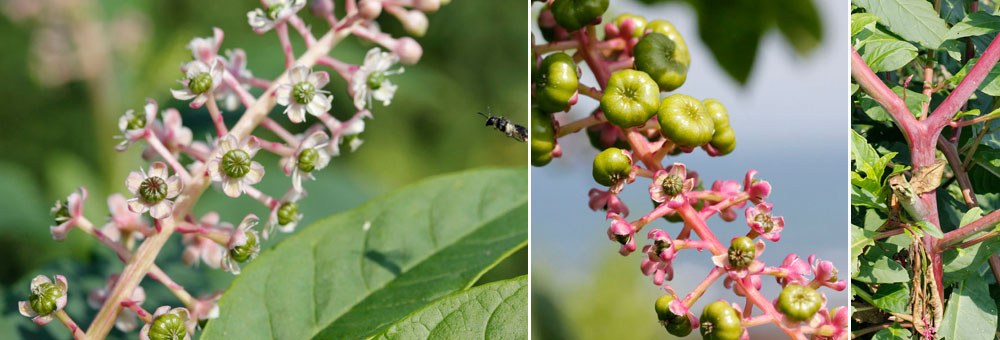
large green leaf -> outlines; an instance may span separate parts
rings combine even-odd
[[[860,32],[864,29],[868,27],[874,27],[873,24],[877,22],[879,18],[871,13],[865,13],[853,13],[851,16],[851,35],[852,37]]]
[[[348,212],[327,218],[301,230],[255,260],[234,281],[220,301],[221,316],[207,325],[203,335],[206,339],[224,338],[243,339],[303,339],[310,338],[361,339],[378,333],[409,314],[444,296],[471,286],[481,274],[527,242],[527,170],[502,169],[473,171],[438,177],[403,188]]]
[[[946,306],[943,319],[937,333],[938,339],[957,340],[989,340],[994,338],[997,321],[997,308],[989,293],[988,284],[977,275],[968,278],[960,283],[957,287],[953,289]]]
[[[983,91],[983,92],[992,96],[1000,96],[1000,67],[994,66],[982,81],[979,86],[979,90]],[[974,58],[967,63],[961,70],[948,80],[956,85],[960,83],[968,73],[978,60],[978,58]]]
[[[875,306],[885,311],[899,313],[906,313],[910,312],[910,299],[911,297],[909,283],[897,283],[880,285],[875,293],[872,297]]]
[[[879,233],[867,230],[851,225],[850,229],[851,245],[850,243],[851,268],[857,269],[858,263],[858,258],[866,247],[875,243],[872,238]],[[851,272],[857,273],[856,269]]]
[[[892,255],[882,250],[878,247],[869,247],[867,253],[860,257],[861,265],[857,272],[851,277],[858,281],[868,283],[888,283],[905,282],[910,281],[909,273],[898,263],[892,259]]]
[[[854,0],[853,2],[880,18],[880,22],[893,32],[908,40],[918,42],[925,48],[936,49],[945,40],[948,30],[945,22],[934,9],[933,5],[925,0]]]
[[[864,29],[853,37],[857,40],[855,47],[866,63],[875,72],[880,72],[894,70],[901,68],[907,64],[915,58],[917,54],[917,49],[914,45],[907,41],[901,40],[876,28],[875,30]]]
[[[981,35],[1000,31],[1000,17],[984,12],[980,11],[971,13],[958,23],[951,28],[946,39],[956,39],[964,37]]]
[[[983,266],[989,256],[1000,250],[1000,238],[994,237],[968,247],[954,250],[947,250],[942,253],[944,280],[946,284],[963,280],[978,273],[979,268]],[[975,207],[966,212],[962,218],[959,226],[963,226],[970,223],[983,216],[983,212],[981,208]],[[983,231],[970,236],[970,239],[985,234],[990,231]]]
[[[911,339],[911,333],[908,329],[900,327],[898,324],[893,324],[890,328],[883,329],[877,332],[873,335],[872,340],[906,340]]]
[[[487,284],[450,296],[443,298],[412,314],[371,338],[377,340],[418,339],[528,339],[528,281],[526,275],[514,279]]]

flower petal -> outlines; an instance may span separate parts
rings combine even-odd
[[[223,190],[226,195],[233,198],[238,197],[242,194],[242,192],[239,179],[231,178],[227,178],[222,181]]]
[[[174,98],[180,100],[189,100],[196,97],[197,95],[185,88],[181,90],[171,89],[170,90],[171,93]]]
[[[308,82],[314,85],[316,89],[320,89],[326,86],[329,82],[329,74],[324,71],[317,71],[319,72],[314,72],[309,75],[307,79]]]
[[[137,198],[132,198],[127,201],[129,208],[133,213],[140,214],[144,213],[148,210],[148,206]]]
[[[289,71],[289,77],[290,83],[294,85],[307,80],[310,71],[307,67],[303,65],[297,64]]]
[[[177,175],[168,177],[166,181],[167,187],[167,198],[173,198],[179,195],[183,188],[183,183]]]
[[[131,171],[128,176],[125,183],[127,188],[131,193],[135,194],[138,190],[142,181],[146,178],[141,173],[136,171]]]
[[[282,84],[275,90],[275,95],[276,103],[283,106],[288,106],[291,101],[291,92],[293,88],[291,84]]]
[[[156,204],[152,205],[150,209],[150,216],[155,219],[162,219],[167,217],[171,213],[172,207],[172,202],[168,200],[162,200]]]
[[[313,98],[307,105],[307,109],[309,113],[315,116],[320,116],[329,111],[332,105],[332,96],[327,96],[317,93]]]
[[[20,314],[26,317],[32,318],[38,316],[39,314],[35,311],[33,310],[28,301],[19,301],[18,304]]]
[[[147,175],[149,177],[158,177],[162,179],[167,179],[168,175],[167,167],[165,163],[157,161],[152,163],[149,168]]]
[[[218,144],[220,155],[224,155],[225,153],[238,147],[239,144],[234,135],[227,134],[218,140]]]

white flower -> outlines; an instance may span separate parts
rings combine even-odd
[[[182,65],[181,69],[185,74],[185,79],[178,81],[185,86],[183,90],[170,89],[174,98],[181,100],[193,100],[189,105],[193,108],[199,108],[207,101],[208,95],[218,87],[222,82],[222,68],[217,60],[212,60],[211,67],[198,59]]]
[[[145,237],[138,229],[147,227],[140,214],[132,212],[128,205],[126,198],[118,192],[107,197],[107,201],[110,213],[109,222],[102,227],[100,231],[104,236],[113,241],[118,242],[121,238],[122,232],[128,232],[132,238],[141,240]]]
[[[112,274],[106,281],[106,286],[103,288],[95,288],[91,290],[87,296],[87,303],[92,308],[99,309],[103,304],[114,287],[120,278],[120,274]],[[128,308],[123,308],[119,310],[115,324],[116,328],[123,332],[130,332],[134,330],[138,327],[138,320],[136,317],[135,312]],[[128,300],[137,305],[141,305],[144,301],[146,297],[144,290],[141,286],[136,286]]]
[[[157,136],[167,149],[174,153],[179,152],[181,148],[189,146],[192,142],[193,138],[192,132],[189,128],[184,126],[179,111],[173,108],[169,108],[162,113],[163,120],[162,124],[157,123],[155,131]]]
[[[325,168],[328,164],[331,158],[330,154],[326,149],[330,140],[326,133],[322,131],[316,131],[307,137],[302,141],[292,157],[286,157],[281,159],[281,165],[286,175],[291,175],[293,186],[297,191],[302,191],[302,178],[315,179],[312,175],[312,171]]]
[[[290,70],[288,75],[289,83],[280,84],[276,91],[276,102],[281,105],[286,106],[285,113],[293,123],[299,123],[304,121],[306,111],[317,117],[329,111],[331,107],[333,96],[327,91],[321,90],[329,81],[329,75],[325,72],[312,72],[306,67],[302,65],[297,65]]]
[[[54,284],[49,278],[42,275],[38,275],[31,281],[30,286],[31,292],[27,301],[19,301],[19,313],[26,317],[32,318],[32,321],[39,325],[44,325],[51,321],[56,313],[62,310],[67,303],[68,284],[64,276],[60,275],[55,276],[56,281]]]
[[[387,76],[401,73],[405,70],[401,67],[396,70],[390,71],[387,69],[399,61],[399,57],[394,54],[387,52],[383,52],[377,47],[368,51],[364,61],[360,67],[353,75],[351,83],[352,90],[354,94],[354,103],[356,108],[361,109],[366,107],[371,107],[372,98],[383,102],[383,105],[389,106],[397,87],[388,80]]]
[[[285,20],[291,15],[296,13],[306,5],[306,0],[263,0],[265,9],[257,8],[247,13],[248,24],[252,27],[255,32],[259,34],[264,33],[272,29],[276,24]]]
[[[296,190],[291,187],[280,200],[271,209],[268,220],[263,229],[262,235],[266,241],[276,228],[282,232],[288,233],[293,232],[298,222],[303,217],[298,211],[298,206],[297,201],[305,196],[305,192]]]
[[[143,138],[148,128],[153,125],[158,108],[157,103],[151,99],[147,99],[147,103],[144,107],[144,112],[142,115],[134,113],[134,110],[127,110],[125,114],[119,118],[118,125],[122,135],[113,137],[123,141],[114,148],[118,151],[124,151],[132,144]]]
[[[258,223],[258,218],[252,214],[248,214],[242,221],[230,238],[225,256],[222,263],[223,269],[236,275],[240,274],[240,270],[239,263],[251,261],[257,256],[260,250],[260,245],[258,232],[252,228]]]
[[[346,141],[350,148],[351,152],[355,151],[364,141],[358,136],[365,130],[365,124],[363,119],[372,117],[369,111],[365,110],[360,112],[346,122],[341,123],[340,128],[334,134],[333,141],[329,143],[328,148],[331,156],[340,156],[340,144]]]
[[[140,172],[131,171],[126,180],[127,189],[136,196],[127,200],[129,208],[132,212],[139,214],[149,211],[152,218],[159,219],[167,217],[173,209],[173,202],[168,199],[178,196],[183,188],[183,184],[177,175],[169,176],[167,166],[164,162],[154,162],[150,165],[148,173],[140,169]]]
[[[83,214],[82,210],[85,202],[88,196],[87,190],[83,187],[79,187],[77,192],[73,192],[64,200],[57,200],[54,206],[50,209],[50,213],[54,215],[54,220],[59,225],[50,226],[50,232],[54,240],[59,241],[64,240],[70,229],[74,227]]]
[[[222,183],[223,190],[228,197],[239,197],[245,190],[245,186],[256,184],[260,181],[264,174],[264,167],[252,159],[260,148],[256,138],[249,138],[242,143],[238,143],[233,135],[228,134],[218,140],[218,152],[208,161],[207,165],[210,177],[214,181]]]

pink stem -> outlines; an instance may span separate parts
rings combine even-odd
[[[710,251],[715,255],[725,254],[727,250],[718,240],[714,235],[705,222],[705,221],[692,207],[689,202],[685,202],[677,211],[684,220],[686,225],[690,225],[697,235],[703,240],[711,243]]]
[[[787,335],[793,339],[804,340],[809,339],[803,334],[800,331],[791,329],[784,326],[781,321],[783,318],[779,312],[774,307],[768,299],[767,299],[757,290],[752,285],[747,282],[748,278],[743,278],[745,279],[735,281],[743,290],[748,301],[749,301],[756,305],[763,310],[765,314],[772,316],[772,322],[783,330]]]
[[[206,106],[210,114],[212,120],[216,128],[218,137],[222,137],[228,133],[228,130],[225,124],[223,119],[222,114],[218,107],[213,93],[209,93],[208,99],[206,103]]]
[[[183,165],[182,166],[179,162],[173,155],[159,140],[155,134],[147,132],[145,138],[150,146],[168,163],[175,172],[181,176],[181,180],[185,183],[190,182],[191,176]]]
[[[285,56],[285,69],[291,69],[296,59],[293,52],[291,43],[289,37],[288,30],[286,22],[281,22],[275,26],[275,32],[277,33],[283,52]]]
[[[65,311],[66,310],[62,309],[55,313],[56,318],[60,320],[66,328],[70,330],[74,339],[77,340],[84,340],[88,339],[87,335],[80,328],[70,317]]]
[[[586,30],[579,30],[576,35],[575,39],[580,42],[581,48],[579,52],[581,52],[585,61],[597,79],[602,89],[606,87],[611,73],[604,61],[598,56],[599,48],[593,45],[597,43],[596,32],[594,26],[587,26]]]
[[[709,274],[682,300],[683,304],[689,309],[717,279],[725,275],[725,270],[723,270],[718,267],[713,267]]]
[[[856,82],[883,107],[887,110],[903,131],[906,139],[908,143],[916,137],[918,127],[922,126],[911,113],[903,100],[885,85],[866,64],[863,59],[852,46],[851,49],[851,72]]]
[[[317,41],[315,37],[300,17],[296,14],[291,14],[293,15],[289,16],[288,23],[290,23],[304,39],[307,48],[311,48]]]
[[[353,79],[353,75],[355,71],[359,68],[359,66],[347,64],[337,59],[330,56],[321,56],[317,62],[317,64],[332,67],[338,75],[347,82],[350,83]],[[349,89],[350,92],[350,86]]]
[[[226,83],[237,95],[240,99],[244,107],[248,108],[254,104],[255,99],[240,83],[236,78],[229,70],[225,70],[223,74],[223,79]]]
[[[269,118],[264,118],[266,119],[262,120],[260,125],[275,133],[277,135],[289,145],[295,147],[297,147],[299,143],[298,138],[288,131],[285,128],[275,121]]]
[[[123,307],[128,308],[134,312],[143,322],[148,323],[152,323],[153,319],[151,314],[145,310],[134,301],[128,300],[126,301],[122,301],[121,304]]]
[[[970,97],[994,67],[1000,59],[1000,38],[994,38],[989,46],[966,76],[944,101],[934,110],[929,119],[929,124],[930,130],[939,132],[951,120],[958,109],[967,102]]]

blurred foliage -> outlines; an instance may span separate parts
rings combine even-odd
[[[0,118],[0,212],[0,289],[0,338],[69,338],[58,322],[39,328],[17,313],[16,301],[25,299],[30,278],[38,274],[64,273],[70,281],[69,314],[84,328],[96,312],[85,304],[87,290],[104,286],[105,276],[124,267],[111,252],[76,230],[62,243],[54,242],[48,232],[50,205],[82,184],[91,192],[85,208],[87,217],[99,226],[107,220],[106,194],[125,191],[124,176],[144,164],[139,156],[143,143],[123,153],[113,152],[118,117],[128,109],[140,110],[147,96],[159,101],[161,109],[176,107],[198,140],[214,132],[206,110],[193,110],[170,96],[168,89],[178,87],[179,65],[192,57],[185,46],[192,38],[210,36],[213,25],[226,31],[222,49],[245,48],[250,68],[256,77],[273,78],[282,71],[283,57],[275,34],[255,35],[247,25],[245,13],[259,5],[259,1],[125,1],[58,1],[6,0],[0,3],[0,42],[7,52],[0,56],[0,94],[6,106]],[[527,123],[528,74],[522,59],[527,52],[524,4],[512,2],[455,1],[428,15],[430,23],[426,36],[417,39],[425,50],[421,61],[390,79],[400,87],[390,107],[377,104],[361,138],[366,142],[355,152],[338,157],[305,186],[310,195],[300,202],[303,226],[328,215],[344,211],[393,188],[430,175],[483,166],[527,165],[527,146],[486,127],[476,111],[485,111],[487,106],[519,123]],[[233,275],[218,270],[186,268],[179,260],[182,249],[179,238],[170,240],[156,263],[195,296],[226,287]],[[224,220],[238,222],[247,212],[266,217],[268,211],[250,198],[229,199],[216,190],[208,190],[194,210],[196,216],[216,209]],[[257,158],[270,174],[256,187],[273,196],[280,196],[291,183],[278,169],[278,157],[262,152]],[[522,250],[485,275],[478,284],[527,274],[527,252]],[[359,63],[371,45],[351,36],[335,48],[331,55],[349,63]],[[328,88],[335,96],[332,113],[342,120],[355,112],[343,81],[335,76]],[[148,309],[178,301],[159,284],[145,280]],[[395,17],[385,14],[380,19],[381,29],[400,37],[404,32]],[[319,37],[327,25],[305,11],[299,13]],[[294,132],[304,131],[308,124],[292,126],[277,107],[270,116]],[[223,115],[230,126],[240,117],[237,111]],[[292,37],[295,52],[306,50],[301,39]],[[266,139],[279,140],[261,129],[257,134]],[[109,338],[125,338],[124,334],[113,330]],[[286,235],[263,244],[272,247]],[[509,183],[525,189],[528,183]]]
[[[673,2],[682,2],[690,4],[697,13],[700,39],[711,51],[717,62],[732,78],[742,84],[746,84],[754,64],[761,38],[772,28],[777,28],[798,54],[804,56],[818,46],[823,37],[822,23],[819,13],[812,0],[779,0],[771,1],[735,0],[638,0],[643,3],[650,4]]]

